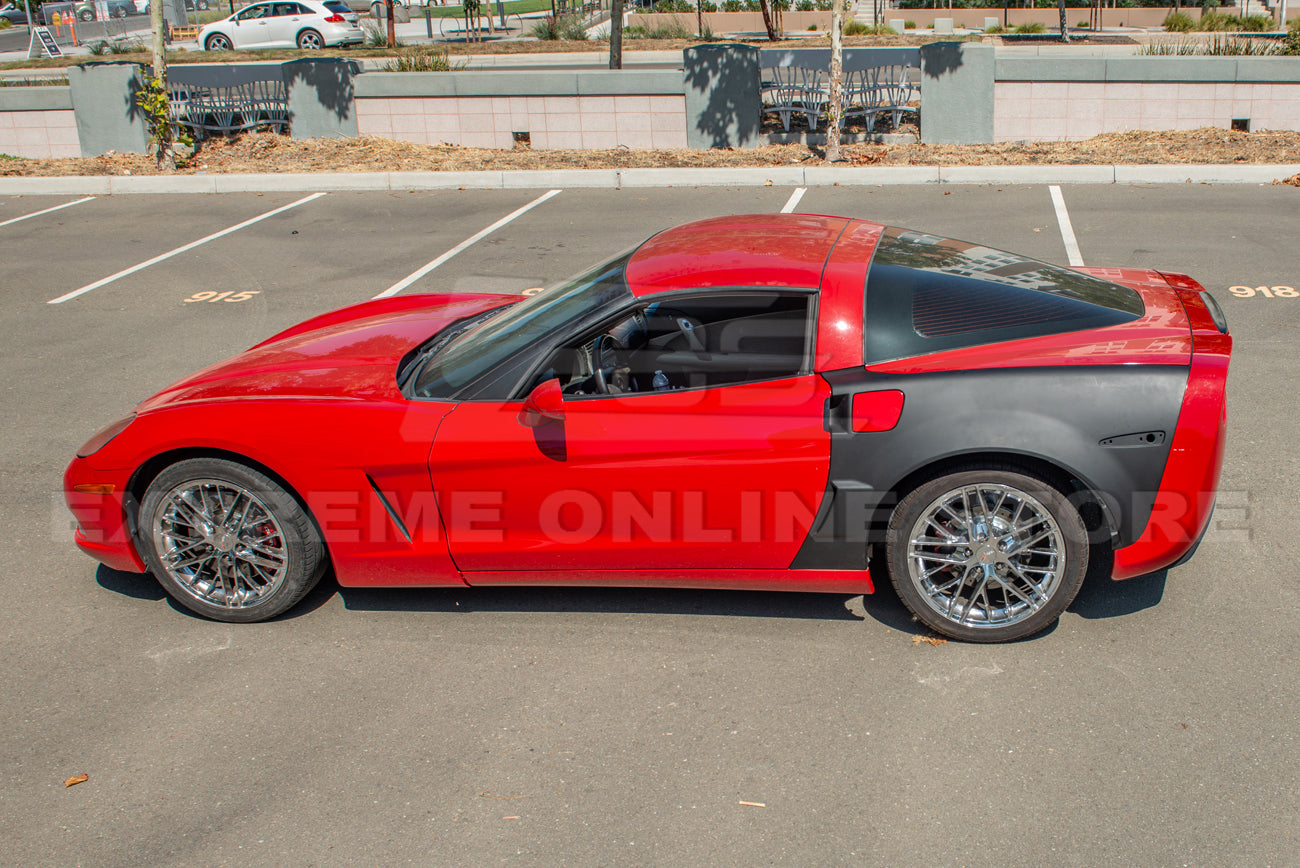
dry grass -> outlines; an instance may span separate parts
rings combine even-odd
[[[747,150],[634,150],[566,151],[502,150],[410,144],[377,137],[296,141],[274,133],[254,133],[230,139],[209,140],[179,174],[502,170],[667,167],[713,168],[778,166],[822,162],[820,150],[801,145],[776,145]],[[1105,134],[1082,142],[956,146],[948,145],[851,145],[842,149],[849,166],[1162,164],[1300,163],[1300,132],[1235,132],[1208,128],[1184,132],[1140,132]],[[100,157],[44,160],[11,158],[0,161],[0,176],[37,176],[159,174],[153,160],[145,155],[115,154]]]

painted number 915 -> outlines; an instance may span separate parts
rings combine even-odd
[[[1231,286],[1228,291],[1240,298],[1251,298],[1257,295],[1266,298],[1294,298],[1300,296],[1300,292],[1290,286],[1260,286],[1256,287],[1244,286]]]
[[[256,290],[234,292],[236,291],[219,292],[209,291],[203,291],[195,293],[189,297],[184,299],[184,303],[199,302],[240,302],[248,300],[260,292]]]

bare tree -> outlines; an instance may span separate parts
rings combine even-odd
[[[780,38],[777,33],[773,21],[773,15],[770,6],[770,0],[759,0],[761,10],[768,39],[771,41],[776,41]]]
[[[610,52],[609,69],[622,69],[622,44],[623,0],[612,0],[611,7],[610,30]]]
[[[838,162],[841,158],[841,121],[843,97],[843,70],[842,66],[843,48],[842,42],[843,20],[843,0],[833,0],[832,4],[829,96],[826,121],[827,128],[826,137],[825,158],[826,162]]]
[[[395,0],[385,0],[386,27],[387,33],[387,47],[392,48],[396,46],[395,22],[394,17],[394,4]]]
[[[1070,38],[1067,23],[1067,14],[1065,0],[1057,0],[1058,4],[1061,41],[1066,43],[1070,42]]]

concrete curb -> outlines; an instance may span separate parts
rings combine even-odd
[[[1300,173],[1300,164],[1238,165],[1178,165],[920,166],[785,166],[730,168],[630,168],[626,169],[264,174],[145,176],[0,177],[0,195],[84,195],[268,192],[365,191],[401,191],[463,189],[619,188],[745,186],[847,186],[937,184],[1169,184],[1173,183],[1264,184]]]

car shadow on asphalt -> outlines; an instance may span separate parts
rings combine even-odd
[[[1094,546],[1090,554],[1089,570],[1078,594],[1067,610],[1084,618],[1092,620],[1127,616],[1158,605],[1163,598],[1168,570],[1163,570],[1144,576],[1118,581],[1110,577],[1114,556],[1107,546]]]
[[[335,586],[347,609],[356,611],[465,613],[480,612],[520,613],[567,613],[730,616],[827,620],[863,620],[851,602],[861,598],[835,594],[778,592],[702,590],[667,588],[552,587],[511,586],[507,587],[393,589],[343,588]]]
[[[847,596],[837,593],[764,592],[659,588],[553,587],[341,588],[329,573],[302,601],[273,620],[290,620],[310,614],[338,595],[348,610],[380,612],[434,612],[569,613],[726,616],[850,621],[871,619],[888,628],[910,635],[925,635],[931,632],[904,607],[887,579],[876,582],[875,594]],[[1095,557],[1081,590],[1067,611],[1091,620],[1127,616],[1158,604],[1163,596],[1167,572],[1121,581],[1111,580],[1109,558]],[[166,600],[173,610],[193,618],[199,617],[170,598],[153,576],[114,570],[101,564],[96,573],[97,583],[104,589],[131,599],[150,601]],[[1037,636],[1052,632],[1054,625]]]

